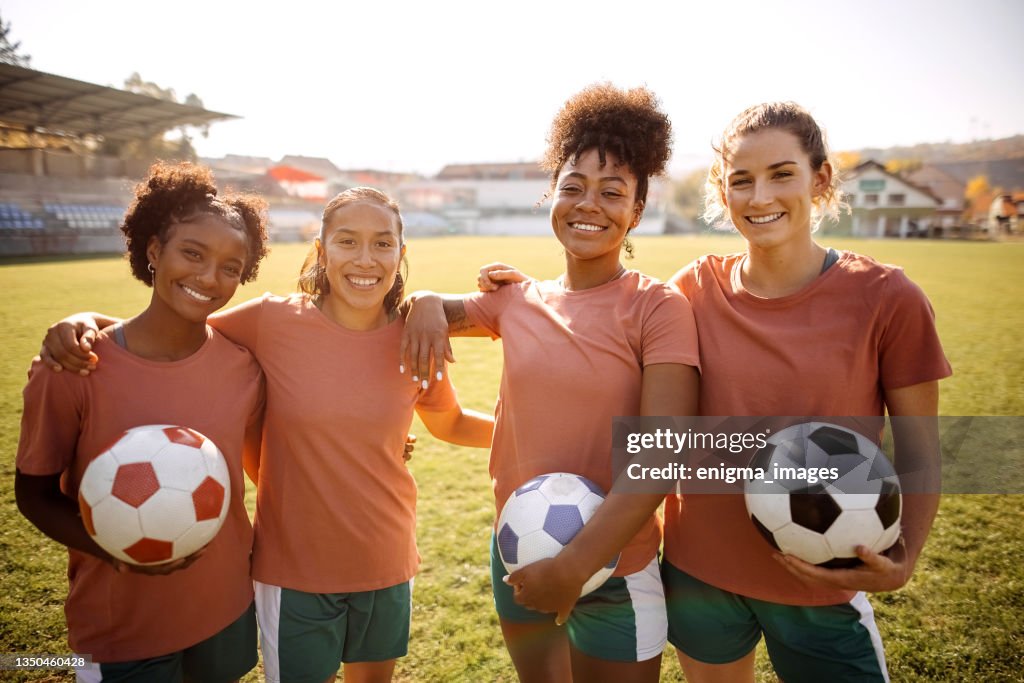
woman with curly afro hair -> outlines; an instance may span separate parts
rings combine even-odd
[[[265,202],[255,196],[219,194],[209,169],[189,164],[156,164],[140,185],[122,223],[132,274],[153,289],[149,305],[137,315],[102,330],[91,343],[92,362],[102,355],[101,380],[92,380],[74,372],[46,372],[37,358],[25,390],[15,486],[18,509],[44,533],[69,549],[69,593],[65,605],[69,644],[74,652],[92,654],[92,661],[78,672],[82,681],[137,676],[134,680],[172,680],[183,673],[196,681],[236,680],[257,664],[256,625],[249,565],[253,531],[244,503],[243,462],[258,452],[263,405],[263,374],[252,355],[206,325],[208,316],[227,303],[240,283],[252,279],[266,250]],[[150,424],[182,425],[204,434],[217,445],[228,463],[231,482],[229,510],[220,532],[205,548],[188,557],[162,564],[141,566],[122,562],[95,543],[79,513],[78,488],[86,466],[129,428]]]
[[[670,155],[671,126],[652,92],[644,88],[625,89],[598,83],[570,97],[554,119],[543,164],[551,175],[551,228],[564,249],[565,271],[557,280],[519,282],[488,293],[452,296],[422,292],[412,295],[403,360],[418,377],[430,372],[429,357],[452,359],[447,337],[430,331],[447,328],[451,334],[502,338],[504,363],[490,463],[497,514],[511,493],[535,476],[568,471],[586,477],[608,492],[612,487],[611,419],[619,415],[692,415],[696,409],[698,362],[695,324],[687,301],[674,289],[622,265],[620,255],[642,217],[650,178],[662,172]],[[491,546],[492,587],[504,639],[521,681],[657,681],[668,621],[656,557],[662,536],[655,511],[664,496],[611,492],[591,520],[556,558],[536,562],[506,576],[493,535]],[[581,597],[582,586],[594,573],[618,558],[615,575],[594,591]]]

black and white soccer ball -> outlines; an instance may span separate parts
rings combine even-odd
[[[854,549],[861,544],[880,554],[899,540],[902,499],[899,479],[892,465],[875,443],[857,432],[830,423],[808,422],[788,427],[772,435],[754,457],[750,467],[763,469],[764,477],[746,480],[744,496],[748,513],[759,533],[776,549],[814,564],[832,568],[852,567],[861,563]],[[786,477],[779,474],[796,475],[832,468],[837,477]]]
[[[570,542],[592,516],[605,497],[603,490],[595,483],[579,475],[567,473],[551,473],[537,476],[516,489],[509,497],[501,511],[497,526],[497,544],[500,557],[509,573],[539,560],[554,557]],[[596,572],[583,586],[581,596],[588,594],[604,583],[613,573],[619,559],[617,555],[613,560]]]

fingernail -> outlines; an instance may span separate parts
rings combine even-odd
[[[505,575],[502,577],[502,581],[506,584],[509,584],[509,579],[510,575]]]
[[[405,368],[404,364],[400,364],[400,373],[403,374],[404,374],[405,370]]]
[[[418,376],[414,375],[412,376],[412,380],[414,383],[419,381]]]
[[[438,381],[442,380],[442,376],[443,377],[441,370],[436,373],[436,378]]]
[[[427,389],[429,385],[428,380],[424,379],[421,384],[422,389],[426,390]]]

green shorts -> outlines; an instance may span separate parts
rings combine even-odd
[[[667,623],[664,594],[655,557],[643,570],[624,577],[612,577],[596,590],[578,600],[566,624],[567,632],[571,645],[589,656],[606,660],[632,662],[648,660],[661,654],[667,641],[666,633]],[[498,554],[496,539],[492,533],[491,552],[491,579],[496,609],[501,619],[514,622],[553,622],[555,615],[533,611],[515,603],[512,588],[502,581],[502,577],[508,574]]]
[[[412,581],[379,590],[343,593],[310,593],[254,582],[265,673],[267,683],[320,683],[337,672],[342,662],[373,662],[390,660],[407,654],[410,626]]]
[[[181,651],[142,660],[113,663],[95,663],[76,669],[78,683],[180,683],[186,680],[197,683],[226,683],[240,678],[257,665],[257,628],[255,611],[251,604],[243,614],[235,621],[213,636]]]
[[[848,603],[825,606],[800,607],[768,602],[747,597],[716,588],[691,576],[664,561],[662,571],[668,609],[670,642],[689,657],[705,663],[722,664],[739,660],[753,650],[763,632],[769,656],[778,676],[787,683],[888,681],[884,653],[872,609],[864,593],[859,593]]]

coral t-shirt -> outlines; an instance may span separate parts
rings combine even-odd
[[[350,331],[331,321],[302,293],[285,297],[265,295],[210,318],[210,324],[231,339],[249,348],[263,367],[267,382],[267,401],[258,485],[252,577],[261,582],[308,592],[330,593],[378,590],[412,579],[420,562],[415,539],[416,485],[402,457],[415,406],[428,411],[443,411],[455,406],[457,399],[447,376],[425,391],[399,371],[399,349],[404,322],[400,319],[372,331]]]
[[[69,549],[69,593],[65,605],[71,650],[92,656],[96,662],[132,661],[176,652],[212,636],[237,619],[254,599],[249,570],[252,530],[244,504],[242,450],[248,426],[254,446],[258,446],[258,420],[262,412],[263,383],[260,369],[250,353],[211,330],[204,345],[188,358],[173,362],[155,362],[133,355],[103,335],[93,345],[101,361],[93,376],[83,377],[71,372],[54,373],[36,360],[24,393],[24,409],[16,465],[23,474],[41,476],[63,473],[62,490],[74,501],[86,466],[129,428],[150,424],[171,424],[189,427],[207,436],[216,444],[228,462],[231,480],[230,505],[224,524],[201,558],[189,567],[164,576],[115,572],[111,565],[91,555]]]
[[[744,288],[739,276],[744,254],[704,256],[685,267],[670,280],[690,299],[697,323],[703,372],[700,393],[700,414],[716,416],[883,416],[885,391],[944,378],[952,373],[935,330],[934,313],[924,293],[899,269],[850,252],[841,252],[837,262],[799,292],[773,300],[756,297]],[[742,495],[670,495],[666,502],[665,557],[674,565],[701,580],[734,593],[783,604],[819,605],[845,603],[854,593],[810,585],[797,579],[772,559],[773,548],[757,533],[747,514]]]
[[[465,302],[469,319],[503,342],[504,367],[495,414],[496,424],[489,463],[498,514],[510,493],[536,475],[562,471],[583,475],[608,491],[612,483],[612,418],[639,415],[643,367],[668,362],[699,367],[695,324],[688,304],[672,287],[634,271],[628,271],[619,278],[590,290],[568,291],[557,281],[531,281],[503,287],[492,293],[471,295]],[[661,540],[660,520],[655,513],[623,550],[616,572],[619,576],[639,571],[654,557]]]

